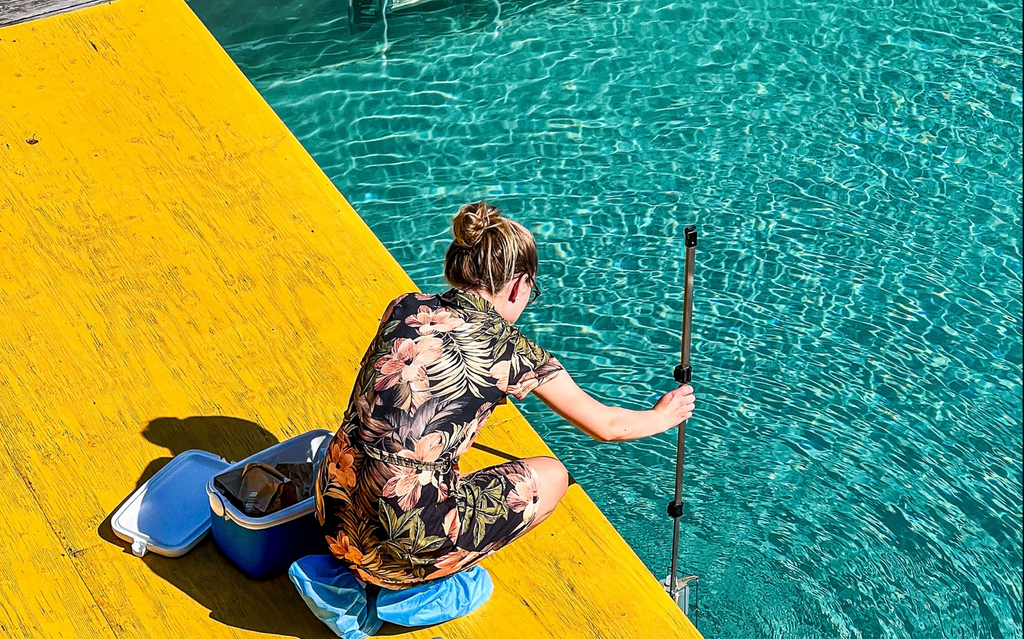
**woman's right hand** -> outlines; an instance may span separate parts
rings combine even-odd
[[[695,399],[693,387],[686,384],[666,394],[658,400],[653,409],[657,413],[664,417],[665,428],[659,432],[668,430],[691,417],[695,406]]]

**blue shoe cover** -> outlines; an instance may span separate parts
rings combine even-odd
[[[469,614],[487,601],[493,591],[493,584],[487,571],[478,565],[469,570],[403,590],[393,590],[381,589],[376,599],[376,613],[379,619],[407,627],[439,624]]]
[[[337,635],[345,639],[365,639],[378,631],[382,623],[376,612],[373,597],[367,597],[366,591],[349,569],[331,555],[311,555],[295,561],[288,571],[289,577],[312,612]]]

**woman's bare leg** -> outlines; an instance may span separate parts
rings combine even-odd
[[[529,465],[537,472],[538,478],[539,502],[537,514],[533,521],[519,536],[524,535],[549,517],[554,511],[559,502],[566,492],[568,484],[568,474],[563,464],[557,459],[550,457],[533,457],[520,460]]]

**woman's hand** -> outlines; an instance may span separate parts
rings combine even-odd
[[[675,426],[691,417],[695,406],[695,399],[693,387],[687,384],[680,387],[666,394],[658,400],[653,409],[657,413],[664,417],[667,427],[662,432]]]

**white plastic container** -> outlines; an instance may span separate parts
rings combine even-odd
[[[169,557],[177,557],[186,553],[202,540],[210,528],[210,515],[205,488],[212,477],[229,467],[228,462],[209,452],[198,450],[189,450],[178,455],[133,493],[112,516],[111,525],[116,535],[130,543],[133,554],[141,558],[149,551]]]

